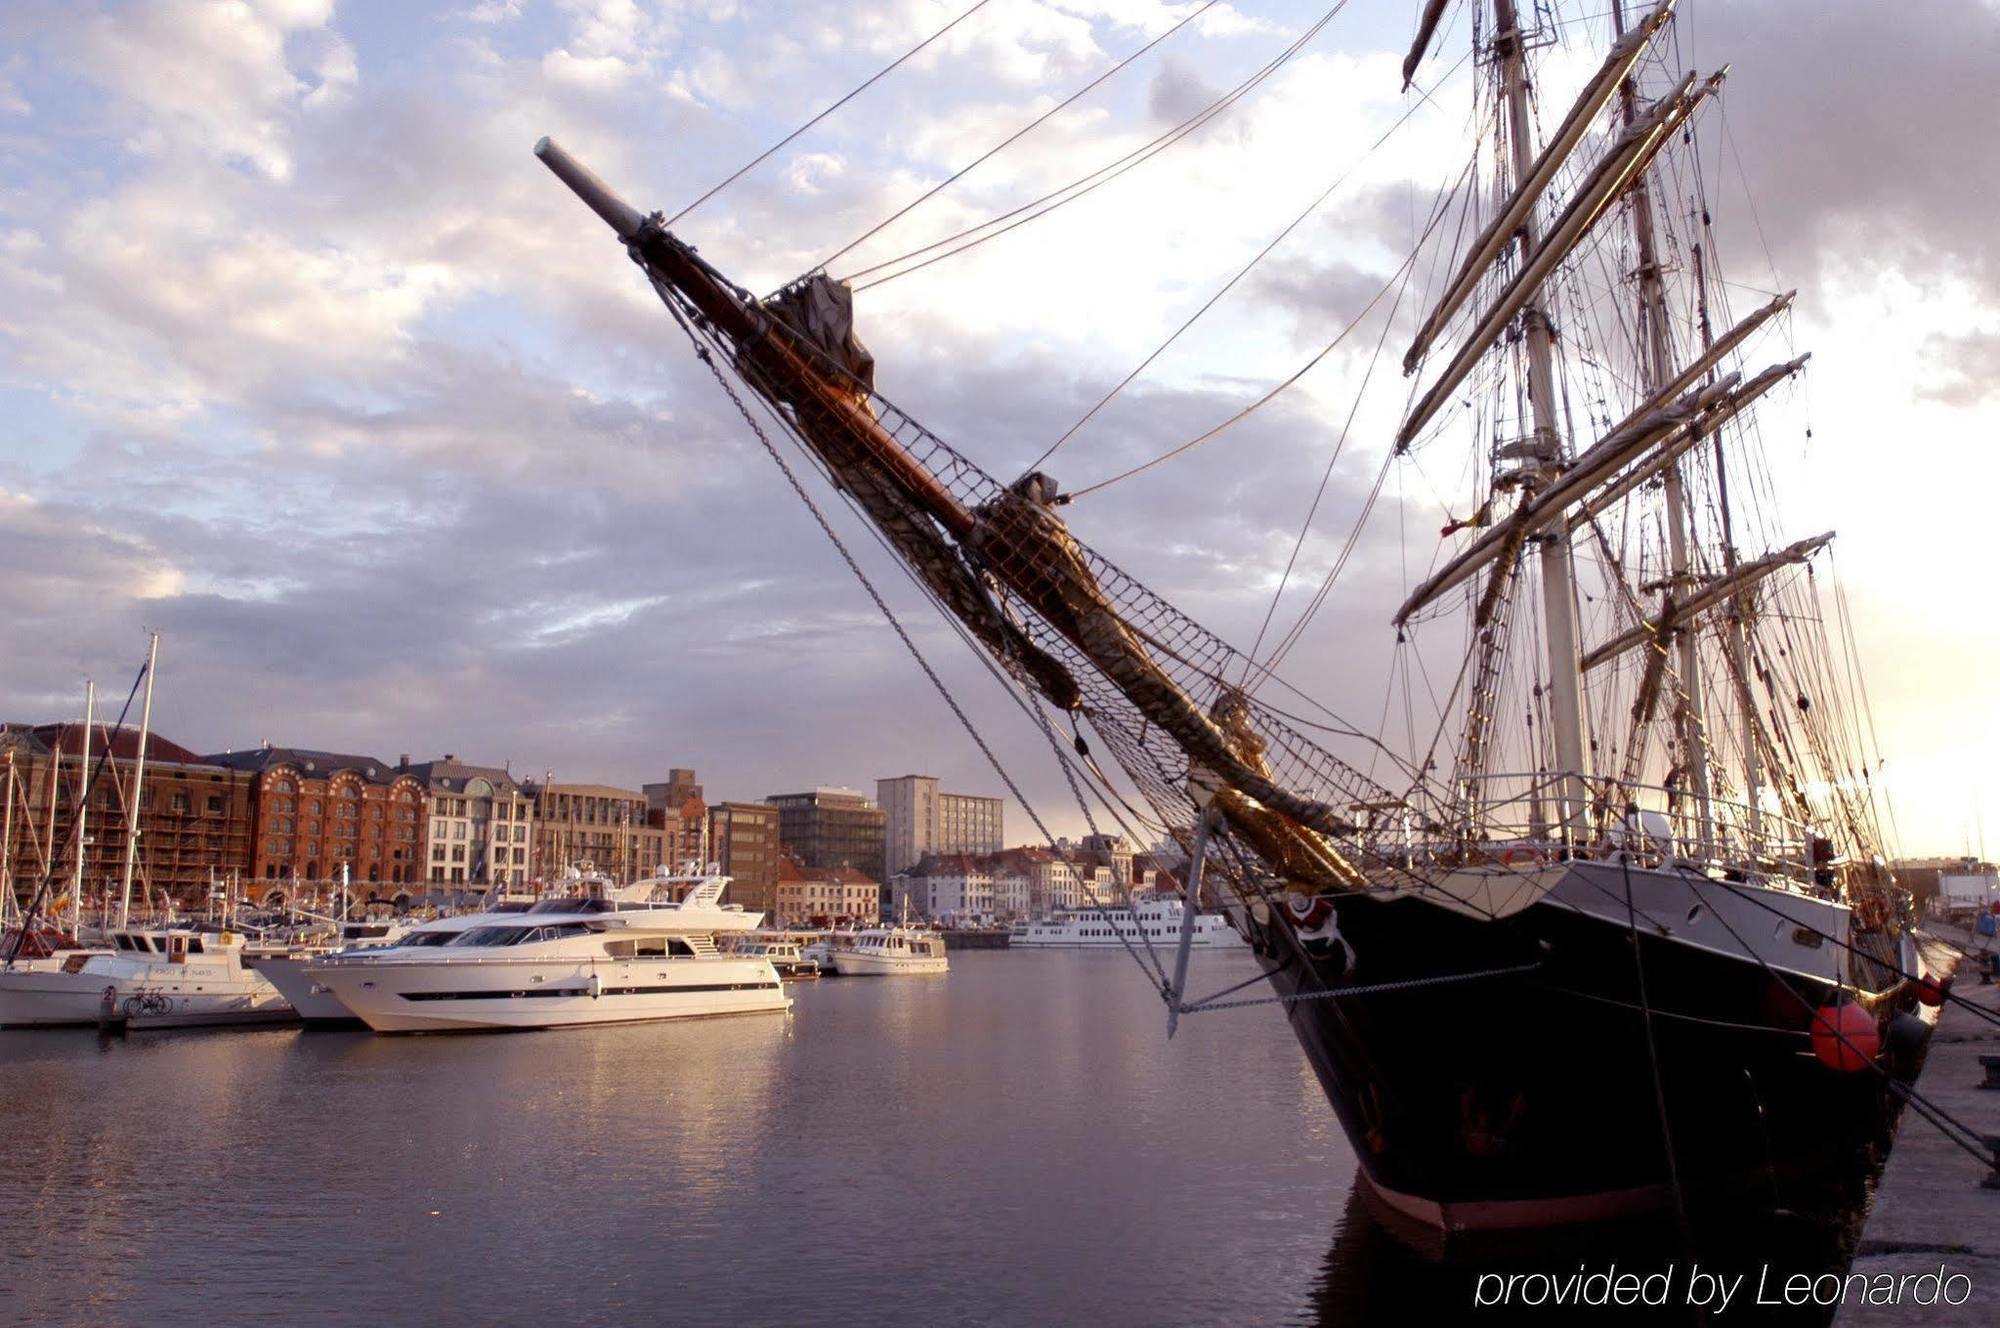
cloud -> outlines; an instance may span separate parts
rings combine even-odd
[[[1736,235],[1731,252],[1737,272],[1764,275],[1762,245],[1769,245],[1785,278],[1813,286],[1851,265],[1894,265],[1912,271],[1955,271],[1975,277],[1990,294],[2000,293],[2000,268],[1986,220],[2000,211],[2000,146],[1988,130],[2000,115],[1992,71],[2000,66],[2000,10],[1983,3],[1825,5],[1806,0],[1704,1],[1692,11],[1685,56],[1703,69],[1730,64],[1722,115],[1726,124],[1709,162]]]
[[[1952,406],[1967,407],[1981,404],[2000,396],[2000,334],[1987,332],[1958,335],[1934,334],[1925,340],[1925,348],[1940,371],[1939,379],[1920,390],[1923,396]]]
[[[412,753],[446,751],[630,784],[691,762],[727,797],[929,767],[959,788],[999,792],[993,777],[610,237],[527,153],[551,132],[643,207],[675,210],[949,19],[960,0],[746,6],[725,0],[462,6],[448,24],[397,5],[363,23],[323,3],[53,8],[0,76],[0,105],[42,145],[11,160],[0,196],[0,386],[16,420],[0,445],[0,611],[31,626],[0,643],[0,710],[31,719],[61,705],[79,673],[139,655],[146,626],[165,632],[161,728],[195,747],[275,741]],[[1353,172],[1332,203],[1046,464],[1072,490],[1136,466],[1240,412],[1355,314],[1404,255],[1417,213],[1463,162],[1461,86],[1446,88],[1384,152],[1366,149],[1404,110],[1393,51],[1339,25],[1218,125],[1043,221],[859,298],[889,394],[998,476],[1028,465],[1335,177]],[[1781,266],[1834,286],[1845,326],[1871,322],[1848,278],[1880,254],[1918,270],[1985,270],[1975,234],[1992,176],[1951,178],[1945,163],[1992,153],[1975,133],[1899,147],[1897,124],[1861,124],[1877,73],[1842,54],[1867,42],[1910,83],[1984,59],[1974,18],[1895,38],[1872,13],[1804,23],[1799,5],[1694,6],[1691,56],[1738,61],[1728,118]],[[737,280],[764,290],[810,267],[1190,11],[1187,0],[1000,0],[689,218],[684,233]],[[1366,358],[1358,347],[1211,443],[1067,508],[1079,534],[1230,638],[1255,640],[1324,470],[1332,477],[1274,622],[1282,632],[1340,552],[1381,474],[1399,393],[1371,392],[1335,458]],[[1151,57],[844,260],[840,272],[945,236],[1113,161],[1270,58],[1287,37],[1221,6]],[[1465,477],[1442,457],[1409,457],[1388,474],[1370,531],[1292,674],[1340,709],[1373,717],[1390,683],[1388,612],[1431,551],[1437,509],[1464,504]],[[1044,744],[830,492],[814,489],[859,558],[1045,812],[1070,801]],[[1928,422],[1980,406],[1991,322],[1957,306],[1921,359]],[[1910,86],[1908,119],[1975,125],[1970,91]],[[1790,152],[1803,106],[1855,142],[1837,153]],[[1759,251],[1739,217],[1726,256],[1740,278]]]

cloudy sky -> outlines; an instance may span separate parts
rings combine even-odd
[[[0,26],[0,717],[37,720],[76,712],[86,674],[122,694],[150,626],[164,634],[157,727],[200,750],[270,742],[510,763],[516,771],[635,784],[693,764],[714,796],[742,797],[923,769],[971,792],[1000,789],[604,232],[531,158],[534,139],[552,133],[643,206],[675,210],[964,7],[963,0],[468,0],[439,4],[313,0],[14,0]],[[1786,340],[1816,357],[1766,426],[1797,535],[1834,527],[1907,851],[1956,851],[1982,811],[2000,850],[1991,516],[2000,481],[2000,259],[1989,233],[2000,208],[2000,14],[1979,0],[1683,0],[1682,54],[1733,73],[1713,134],[1731,274],[1748,291],[1800,288]],[[1394,270],[1454,154],[1466,107],[1461,19],[1419,81],[1442,84],[1385,151],[1369,147],[1410,106],[1397,75],[1416,0],[1352,0],[1302,54],[1208,129],[1051,219],[859,297],[887,393],[999,474],[1024,466],[1337,176],[1348,180],[1260,269],[1048,465],[1074,489],[1217,423],[1299,366]],[[1183,0],[994,0],[951,35],[681,223],[705,255],[757,290],[806,270],[1198,7]],[[1366,364],[1357,345],[1221,442],[1071,509],[1082,535],[1228,636],[1253,637]],[[840,275],[918,247],[1123,155],[1274,57],[1332,2],[1240,0],[1215,6],[1032,136],[831,266]],[[1356,716],[1380,709],[1389,606],[1407,576],[1393,541],[1360,547],[1353,596],[1334,602],[1288,670],[1295,683]],[[868,562],[1059,830],[1076,826],[1040,741],[878,556]],[[1316,583],[1380,465],[1396,401],[1363,411],[1300,564]],[[1385,509],[1431,528],[1448,496],[1399,471]]]

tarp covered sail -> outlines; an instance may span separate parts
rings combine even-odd
[[[874,388],[875,360],[855,331],[851,288],[844,282],[836,281],[821,271],[787,287],[764,302],[764,307],[777,316],[866,390]]]

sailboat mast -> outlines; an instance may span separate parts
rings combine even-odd
[[[80,758],[80,791],[75,822],[76,856],[71,904],[72,934],[81,939],[81,904],[84,885],[84,864],[88,849],[87,818],[90,791],[90,750],[94,725],[95,680],[86,680],[86,711]]]
[[[1583,834],[1587,809],[1580,673],[1574,605],[1572,549],[1566,526],[1560,524],[1539,539],[1539,559],[1548,656],[1550,721],[1561,778],[1561,822],[1572,838]],[[1553,479],[1566,456],[1556,422],[1550,324],[1539,290],[1523,309],[1534,432],[1533,450],[1538,469],[1533,484]],[[1498,47],[1508,113],[1513,179],[1518,183],[1530,173],[1534,159],[1524,51],[1513,0],[1494,0]],[[1524,255],[1537,247],[1536,223],[1531,212],[1522,224],[1520,243]]]
[[[151,633],[142,715],[128,814],[118,924],[121,929],[129,925],[129,908],[138,842],[140,809],[150,724],[159,637],[157,633]]]
[[[6,753],[6,778],[7,782],[4,813],[0,813],[0,923],[4,923],[13,916],[18,907],[18,901],[15,897],[12,876],[12,857],[13,843],[12,828],[16,790],[16,754],[11,746]]]
[[[1629,201],[1638,264],[1639,324],[1645,331],[1641,348],[1648,390],[1659,391],[1675,374],[1668,331],[1668,313],[1650,203],[1650,166],[1632,184]],[[1695,633],[1690,626],[1676,633],[1682,696],[1675,711],[1697,816],[1699,843],[1706,854],[1713,846],[1711,787],[1700,654]],[[1669,597],[1679,598],[1692,590],[1686,496],[1681,464],[1677,459],[1664,470],[1664,497],[1668,513]],[[1628,73],[1619,91],[1623,122],[1629,128],[1638,118],[1635,78]],[[1611,11],[1615,33],[1623,35],[1625,26],[1622,0],[1612,0]]]

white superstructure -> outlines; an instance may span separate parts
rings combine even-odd
[[[714,944],[717,934],[750,931],[762,916],[718,903],[730,878],[712,873],[654,877],[620,892],[620,898],[546,899],[523,912],[482,917],[441,945],[400,945],[348,955],[332,955],[306,967],[307,975],[378,1032],[408,1032],[528,1029],[784,1010],[791,1005],[768,958],[721,953]]]
[[[1123,947],[1151,941],[1155,947],[1177,945],[1181,934],[1183,906],[1179,898],[1156,896],[1141,899],[1133,906],[1109,906],[1058,910],[1049,920],[1016,924],[1009,937],[1010,948],[1065,947]],[[1192,949],[1244,948],[1246,943],[1221,914],[1197,913],[1190,941]]]
[[[57,1027],[119,1023],[133,1029],[278,1022],[293,1019],[294,1011],[272,984],[243,964],[243,937],[237,933],[127,927],[110,932],[111,952],[69,952],[56,963],[40,961],[0,968],[0,1027]]]

